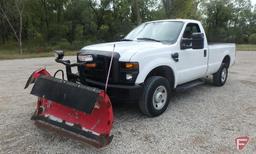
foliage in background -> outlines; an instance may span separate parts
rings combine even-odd
[[[255,23],[256,25],[256,15],[255,8],[253,12],[252,6],[250,0],[212,0],[209,2],[203,2],[205,3],[201,4],[205,6],[204,10],[206,18],[205,18],[204,22],[207,34],[208,34],[209,40],[216,42],[217,41],[231,42],[242,43],[250,43],[248,39],[256,30]]]
[[[39,53],[55,49],[79,50],[82,47],[88,44],[118,40],[120,36],[126,34],[140,23],[151,20],[174,18],[185,18],[201,20],[205,27],[209,41],[220,41],[242,43],[256,43],[256,10],[251,4],[250,0],[159,0],[7,0],[0,0],[0,7],[4,9],[14,29],[18,32],[22,24],[22,38],[24,45],[24,51]],[[0,11],[0,44],[1,48],[7,47],[13,44],[17,38],[14,33],[8,22]],[[20,16],[17,9],[5,6],[11,6],[16,3],[25,7],[22,16],[23,21],[20,25]]]

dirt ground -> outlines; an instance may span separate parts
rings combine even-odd
[[[114,108],[115,120],[112,132],[114,138],[111,144],[105,148],[99,149],[89,146],[65,137],[59,136],[54,133],[38,129],[33,124],[30,118],[34,110],[35,106],[36,97],[29,95],[30,89],[23,90],[25,83],[30,74],[37,68],[44,66],[52,73],[57,69],[63,66],[54,62],[53,58],[41,58],[18,60],[12,60],[0,61],[0,153],[6,154],[9,153],[110,153],[208,153],[214,153],[218,154],[223,153],[256,153],[256,52],[238,52],[236,64],[231,68],[228,80],[225,86],[220,88],[213,86],[209,83],[201,86],[195,87],[183,93],[173,93],[169,107],[165,113],[159,117],[155,118],[148,118],[142,115],[136,106],[128,105],[120,105]],[[250,139],[248,145],[244,148],[242,152],[237,150],[235,144],[235,138],[247,135]]]

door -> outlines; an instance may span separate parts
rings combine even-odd
[[[180,50],[178,54],[179,54],[179,60],[176,65],[178,71],[177,76],[177,82],[178,84],[182,84],[199,78],[204,77],[205,77],[207,69],[207,59],[208,61],[207,49],[203,48],[199,49],[192,49],[192,34],[195,33],[201,33],[202,31],[197,23],[188,23],[184,31],[182,40],[186,40],[181,42],[181,47],[183,42],[183,45],[185,45],[185,48]]]

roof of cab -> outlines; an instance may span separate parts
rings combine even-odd
[[[163,19],[165,20],[161,20],[149,21],[145,23],[159,22],[170,21],[177,21],[187,23],[191,23],[189,22],[196,23],[200,23],[200,21],[189,19]]]

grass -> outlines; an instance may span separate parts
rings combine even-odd
[[[237,45],[236,48],[237,46],[237,51],[256,51],[256,44],[237,44]]]
[[[42,48],[38,47],[33,47],[26,45],[23,50],[23,55],[19,54],[19,50],[17,47],[15,42],[13,43],[9,43],[4,45],[0,45],[0,60],[11,59],[22,59],[29,58],[46,57],[53,57],[54,55],[54,49],[62,49],[63,47],[47,47]],[[79,50],[73,50],[67,49],[69,50],[65,50],[64,49],[65,55],[69,56],[72,55],[76,55],[76,52]]]
[[[1,50],[0,51],[0,60],[15,59],[20,59],[31,58],[46,57],[53,57],[54,55],[54,53],[52,52],[46,52],[34,53],[30,53],[26,52],[22,54],[22,55],[18,53],[18,51],[13,52],[13,51],[8,52]],[[65,55],[67,56],[76,55],[76,51],[65,51]]]
[[[9,59],[22,59],[29,58],[46,57],[52,57],[53,55],[53,51],[52,49],[48,49],[43,51],[44,50],[36,49],[36,50],[32,48],[33,49],[24,49],[24,53],[21,55],[20,55],[18,50],[15,46],[14,48],[15,45],[9,45],[7,46],[1,46],[0,49],[0,60]],[[256,51],[256,44],[237,44],[237,51]],[[65,51],[65,55],[69,56],[72,55],[76,55],[76,51],[68,50],[63,50]]]

